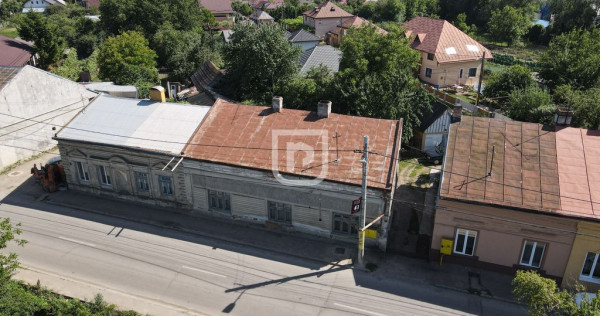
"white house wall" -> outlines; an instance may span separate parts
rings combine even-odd
[[[97,94],[74,82],[30,66],[24,66],[0,91],[0,113],[10,113],[13,117],[0,115],[0,126],[8,126],[2,129],[0,140],[0,170],[20,160],[24,160],[43,151],[50,149],[56,145],[52,138],[56,132],[52,130],[52,126],[59,129],[66,124],[85,106],[89,103],[89,99],[95,97]]]

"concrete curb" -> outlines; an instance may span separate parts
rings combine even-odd
[[[483,295],[476,295],[483,298],[485,298],[492,299],[504,302],[522,306],[527,307],[527,305],[520,303],[516,301],[500,297],[495,296]],[[467,290],[449,286],[441,284],[431,284],[435,287],[458,292],[474,295]]]
[[[305,260],[308,260],[316,262],[320,264],[335,265],[340,265],[340,262],[348,259],[343,259],[337,262],[334,261],[330,262],[321,258],[300,255],[294,252],[288,252],[278,249],[270,248],[246,242],[242,240],[219,236],[207,235],[200,232],[180,227],[165,225],[155,221],[138,218],[134,219],[130,217],[116,215],[112,213],[89,209],[65,203],[49,200],[45,200],[44,203],[55,205],[90,213],[98,214],[110,217],[123,219],[134,222],[177,231],[188,233],[192,235],[200,236],[205,238],[222,241],[234,244],[252,247],[253,248],[281,255],[286,255]]]

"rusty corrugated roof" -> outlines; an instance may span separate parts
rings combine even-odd
[[[441,197],[549,212],[561,215],[595,219],[600,219],[600,148],[600,131],[565,127],[556,129],[538,124],[483,118],[463,117],[461,123],[451,124],[442,183]]]
[[[561,210],[564,214],[569,215],[583,217],[592,217],[600,219],[600,130],[590,130],[567,127],[557,129],[556,136],[556,141],[558,164],[558,169],[561,197]]]
[[[32,46],[26,42],[21,40],[15,39],[0,35],[0,66],[23,66],[27,64],[31,58],[34,52],[34,50]]]
[[[441,197],[495,204],[505,206],[553,212],[560,211],[557,163],[554,132],[543,130],[543,125],[512,121],[510,122],[485,118],[463,117],[460,123],[451,125],[448,143],[441,193]]]
[[[369,160],[368,185],[375,188],[390,189],[393,181],[395,162],[398,154],[401,136],[401,121],[350,116],[331,113],[328,118],[318,118],[315,112],[287,109],[276,114],[270,107],[235,104],[218,99],[184,150],[185,156],[195,159],[255,169],[270,170],[274,168],[282,173],[310,177],[315,177],[323,173],[325,180],[361,185],[362,166],[360,162],[361,154],[352,152],[363,147],[363,135],[370,135],[370,150],[382,155],[370,155]],[[293,152],[287,146],[301,143],[317,150],[307,154],[301,151]],[[304,163],[303,160],[313,155],[311,162]],[[334,162],[337,156],[336,149],[339,149],[339,162]],[[337,143],[334,137],[338,133]],[[275,137],[278,133],[283,135]]]

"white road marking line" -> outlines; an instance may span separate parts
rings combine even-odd
[[[369,314],[379,316],[388,316],[386,315],[370,311],[357,308],[350,306],[345,305],[337,303],[334,303],[334,305],[345,308],[353,310],[360,312]]]
[[[58,238],[63,240],[79,244],[91,247],[96,248],[96,245],[94,244],[89,243],[76,240],[60,236]]]
[[[205,273],[206,274],[210,274],[216,276],[223,277],[221,278],[226,278],[227,276],[215,273],[208,271],[195,268],[187,266],[182,266],[182,268],[192,270],[199,272]]]

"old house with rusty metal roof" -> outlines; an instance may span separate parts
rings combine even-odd
[[[492,59],[492,54],[488,49],[447,21],[426,17],[417,17],[401,25],[406,31],[406,36],[409,40],[412,48],[420,52],[421,56],[421,67],[419,73],[419,79],[434,86],[443,87],[450,85],[474,85],[477,81],[481,71],[481,58]]]
[[[360,196],[362,171],[360,159],[361,154],[354,151],[362,149],[363,135],[370,136],[370,150],[380,153],[369,157],[367,221],[382,218],[375,227],[372,242],[385,250],[386,246],[392,199],[396,181],[396,164],[399,153],[402,128],[402,121],[349,116],[331,113],[331,102],[315,103],[315,111],[285,109],[282,98],[276,96],[271,107],[244,105],[217,100],[183,151],[184,160],[182,164],[191,184],[192,199],[194,212],[257,223],[290,231],[298,231],[337,239],[356,240],[358,216],[352,213],[352,201]]]
[[[38,58],[32,45],[24,41],[17,39],[10,38],[2,35],[0,35],[0,66],[21,66],[30,65],[35,66]]]
[[[580,129],[564,126],[544,126],[539,124],[474,117],[463,117],[459,122],[451,124],[445,156],[431,248],[432,258],[439,258],[440,253],[445,255],[444,261],[454,261],[506,271],[518,269],[534,269],[545,275],[563,281],[563,285],[571,285],[577,280],[597,290],[600,284],[599,239],[590,237],[600,232],[600,165],[597,157],[600,152],[600,131]]]

